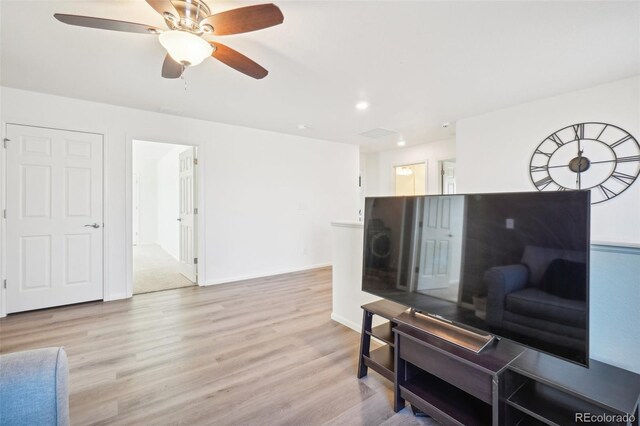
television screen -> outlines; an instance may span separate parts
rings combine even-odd
[[[423,313],[440,316],[463,326],[507,338],[532,348],[588,366],[588,303],[590,204],[590,191],[540,192],[402,197],[367,197],[365,205],[363,274],[362,290],[413,308]]]

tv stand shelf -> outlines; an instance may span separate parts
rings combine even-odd
[[[491,405],[483,402],[476,398],[471,397],[463,391],[431,374],[422,371],[416,373],[413,377],[405,381],[399,386],[401,398],[409,402],[423,412],[429,414],[438,419],[446,419],[447,423],[463,426],[483,426],[491,424]]]
[[[542,424],[556,426],[578,424],[576,413],[608,416],[608,420],[598,423],[608,425],[638,425],[638,404],[640,396],[640,375],[591,359],[588,369],[532,350],[527,350],[509,365],[501,378],[503,412],[506,418],[505,425],[515,425],[524,420],[535,419]]]
[[[390,321],[380,325],[372,328],[371,332],[367,332],[373,337],[381,341],[390,346],[394,346],[394,339],[393,330],[394,324]]]
[[[430,322],[406,312],[406,307],[384,300],[363,306],[363,326],[358,377],[365,376],[369,367],[394,383],[394,411],[404,409],[406,402],[444,425],[466,426],[470,425],[515,426],[563,426],[589,423],[593,424],[639,426],[640,375],[592,359],[588,369],[521,346],[506,339],[496,339],[479,353],[464,349],[448,340],[429,333]],[[577,421],[576,413],[594,416],[608,416],[604,422]],[[374,314],[390,320],[383,325],[371,327]],[[370,351],[371,337],[386,344]]]
[[[576,411],[583,412],[593,412],[598,408],[553,388],[530,379],[505,401],[511,406],[523,412],[545,424],[556,426],[561,426],[573,423],[575,420],[575,415]]]
[[[384,345],[371,351],[369,355],[364,355],[364,361],[367,367],[371,368],[389,380],[394,381],[394,359],[393,348],[387,345]]]

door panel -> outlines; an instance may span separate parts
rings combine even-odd
[[[420,271],[418,279],[418,290],[422,290],[442,288],[449,286],[449,278],[450,240],[452,236],[450,229],[451,218],[450,199],[443,197],[426,197],[424,201],[423,231],[422,236],[423,246],[421,252]]]
[[[73,216],[78,217],[91,218],[91,182],[92,170],[89,168],[65,168],[65,183],[66,215],[68,217]]]
[[[189,148],[179,154],[180,179],[179,186],[180,222],[179,249],[180,272],[192,282],[197,282],[197,270],[195,262],[196,254],[195,228],[196,224],[194,210],[196,204],[195,201],[195,148]]]
[[[23,165],[22,169],[20,186],[21,190],[22,208],[22,218],[50,218],[51,208],[51,167],[47,166],[29,165]]]
[[[51,259],[51,235],[44,235],[42,236],[34,236],[22,237],[20,241],[21,250],[20,255],[22,270],[20,285],[20,291],[27,291],[37,289],[47,289],[51,288],[51,268],[52,264]]]
[[[92,235],[88,234],[79,234],[75,235],[66,235],[65,244],[65,285],[78,284],[84,284],[91,281],[91,263]]]
[[[103,229],[103,191],[102,136],[82,133],[15,125],[7,125],[7,249],[7,307],[9,313],[102,299],[103,295]],[[85,226],[96,223],[98,228]]]

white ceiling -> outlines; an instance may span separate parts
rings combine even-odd
[[[216,38],[255,60],[271,72],[264,80],[253,80],[212,59],[186,72],[186,82],[159,77],[164,51],[154,36],[87,29],[65,25],[52,18],[55,12],[105,17],[163,26],[163,19],[142,0],[98,1],[1,1],[2,85],[107,103],[360,145],[372,150],[393,147],[399,135],[376,141],[357,134],[379,127],[397,131],[411,145],[450,137],[455,128],[442,129],[441,123],[581,88],[640,74],[640,1],[572,1],[566,2],[506,1],[292,1],[276,2],[286,18],[283,25],[257,32]],[[214,12],[241,6],[248,3],[208,1]],[[371,103],[368,111],[356,111],[354,104],[361,99]],[[302,122],[310,128],[298,130]]]

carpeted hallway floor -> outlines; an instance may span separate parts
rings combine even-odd
[[[179,273],[179,262],[159,246],[155,244],[142,244],[133,247],[133,293],[138,294],[185,287],[196,285]]]

